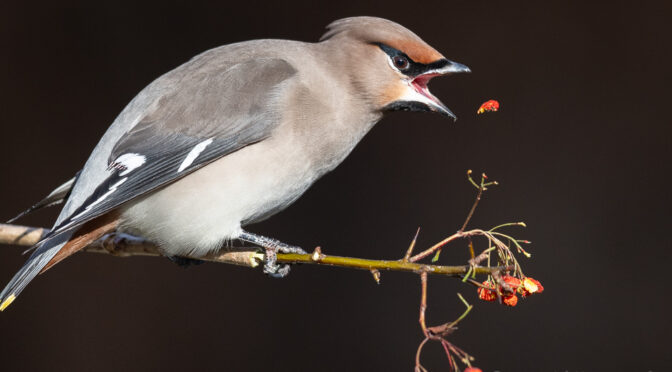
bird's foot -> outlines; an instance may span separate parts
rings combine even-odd
[[[273,248],[265,248],[265,254],[263,272],[268,275],[274,278],[282,278],[288,275],[290,270],[290,265],[286,264],[281,265],[277,264],[277,254],[278,250]]]
[[[239,237],[240,240],[254,244],[264,248],[265,252],[264,266],[263,273],[275,278],[282,278],[289,274],[290,268],[289,264],[277,265],[277,253],[279,252],[283,253],[306,254],[304,250],[299,247],[288,245],[277,240],[243,231],[243,232]]]

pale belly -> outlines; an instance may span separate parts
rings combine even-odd
[[[239,236],[242,222],[252,222],[268,216],[281,210],[293,202],[323,174],[329,170],[312,165],[300,151],[299,147],[284,142],[280,147],[270,141],[264,141],[242,149],[219,160],[160,190],[129,204],[122,209],[120,230],[141,236],[158,244],[165,255],[204,255],[219,248],[228,241]]]

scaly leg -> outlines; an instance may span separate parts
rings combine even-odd
[[[276,252],[302,254],[307,254],[304,250],[295,246],[291,246],[274,239],[259,235],[243,231],[238,238],[243,241],[251,243],[264,248],[266,257],[264,265],[264,272],[272,277],[279,278],[285,277],[289,272],[290,268],[289,265],[278,265],[276,261],[277,259]]]

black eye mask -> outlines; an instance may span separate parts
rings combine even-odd
[[[444,58],[436,61],[429,64],[425,64],[416,62],[403,52],[389,46],[385,44],[376,42],[377,43],[371,43],[379,47],[392,59],[395,57],[402,57],[409,61],[408,67],[404,69],[400,69],[401,72],[410,77],[413,78],[431,71],[443,68],[450,64],[450,61]]]

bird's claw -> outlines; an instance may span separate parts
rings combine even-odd
[[[278,242],[274,246],[265,248],[265,254],[264,273],[274,278],[282,278],[288,275],[290,270],[290,264],[285,264],[281,265],[277,264],[277,252],[285,253],[302,254],[307,254],[304,250],[298,247],[288,245]]]
[[[274,239],[251,233],[246,231],[242,231],[238,238],[243,241],[251,243],[264,248],[265,252],[264,265],[263,271],[270,276],[276,278],[280,278],[284,277],[289,273],[290,269],[289,264],[277,265],[277,253],[308,254],[302,249],[295,246],[291,246]]]
[[[278,249],[274,248],[265,248],[265,256],[263,272],[268,275],[274,278],[282,278],[288,275],[291,267],[287,264],[281,265],[277,264],[277,253]]]
[[[307,254],[307,252],[301,248],[299,247],[292,246],[286,245],[282,244],[284,245],[278,246],[278,251],[283,252],[281,253],[296,254]]]

